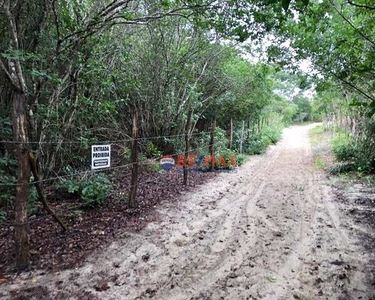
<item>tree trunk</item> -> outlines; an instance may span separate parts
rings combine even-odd
[[[16,89],[14,93],[13,106],[13,132],[15,144],[15,151],[18,162],[18,167],[16,192],[16,196],[14,206],[15,221],[14,226],[15,252],[16,269],[21,269],[27,267],[29,263],[29,251],[30,249],[28,215],[28,204],[30,187],[29,183],[30,177],[30,171],[28,141],[27,101],[25,93],[20,90]]]
[[[138,152],[137,145],[138,129],[137,125],[138,117],[138,112],[135,106],[135,104],[132,108],[132,137],[131,158],[132,167],[131,180],[131,184],[129,196],[129,207],[134,208],[136,207],[136,198],[138,179]]]
[[[183,183],[186,187],[187,184],[188,178],[188,173],[187,166],[189,151],[190,135],[191,125],[192,113],[192,109],[189,109],[186,126],[185,133],[185,162],[183,168]]]

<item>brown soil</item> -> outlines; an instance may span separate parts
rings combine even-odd
[[[32,295],[39,299],[191,299],[375,299],[375,290],[370,266],[375,259],[371,251],[367,251],[358,232],[368,226],[365,221],[355,224],[353,218],[343,206],[345,200],[339,198],[334,189],[329,186],[326,174],[314,168],[314,157],[308,138],[308,130],[316,125],[290,127],[284,131],[283,140],[262,156],[254,157],[235,173],[219,175],[194,192],[185,194],[179,201],[168,201],[157,207],[158,216],[139,232],[128,232],[126,237],[117,239],[109,246],[92,254],[79,268],[44,274],[36,271],[23,274],[11,282],[2,286],[2,293],[5,299],[31,299]],[[352,202],[354,210],[364,205]]]
[[[169,173],[157,173],[144,170],[140,175],[136,209],[128,209],[126,204],[130,180],[129,176],[122,178],[120,174],[111,174],[115,176],[116,187],[100,208],[94,209],[82,208],[82,203],[79,198],[71,198],[61,201],[62,195],[50,195],[51,206],[61,217],[70,230],[62,232],[61,227],[47,214],[42,212],[30,218],[31,261],[29,270],[57,271],[62,269],[76,267],[83,262],[88,255],[99,248],[104,248],[113,240],[122,237],[127,236],[127,232],[139,232],[148,222],[157,220],[155,213],[155,208],[161,201],[171,201],[208,179],[213,177],[214,173],[204,173],[190,172],[188,186],[182,186],[182,171],[174,169]],[[0,278],[10,279],[15,276],[13,268],[14,257],[13,230],[12,223],[8,222],[1,225],[0,231]],[[11,216],[11,210],[7,213]]]

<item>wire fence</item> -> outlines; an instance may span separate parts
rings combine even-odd
[[[105,171],[111,171],[120,169],[127,168],[135,164],[138,164],[139,166],[144,165],[148,165],[153,164],[160,159],[160,157],[156,157],[158,158],[148,159],[147,161],[141,162],[137,161],[139,162],[128,163],[123,165],[110,167],[101,169],[93,169],[75,172],[70,174],[66,174],[58,176],[42,179],[35,181],[28,182],[27,184],[32,185],[36,183],[43,183],[72,177],[80,175],[85,175],[102,172]],[[214,143],[212,144],[206,145],[187,151],[188,152],[184,151],[185,152],[180,151],[176,153],[168,155],[169,156],[186,155],[187,153],[191,153],[202,149],[205,148],[216,145],[218,143]],[[0,184],[0,186],[21,186],[24,184],[18,183],[9,183],[5,184]],[[128,174],[129,175],[132,173]]]
[[[162,158],[158,157],[156,158],[146,160],[148,161],[140,162],[128,163],[123,165],[111,167],[103,169],[79,171],[71,174],[67,174],[59,176],[52,177],[36,181],[32,181],[26,184],[32,185],[36,183],[51,182],[51,181],[60,180],[64,178],[74,177],[80,175],[85,175],[102,172],[108,171],[112,171],[120,169],[129,167],[135,164],[142,166],[153,164]],[[212,144],[202,146],[192,149],[188,151],[181,152],[181,151],[168,155],[170,157],[181,155],[186,155],[208,147],[213,146],[217,144],[217,142]],[[30,219],[24,224],[30,224],[45,218],[52,217],[50,214],[46,214],[46,215],[34,218],[35,219]],[[25,225],[23,224],[18,224],[13,222],[9,222],[9,224],[2,224],[7,227],[18,226]],[[23,185],[18,183],[12,184],[0,184],[0,186],[4,186],[13,187]],[[129,190],[133,187],[138,185],[138,182],[133,185],[126,186],[126,189]],[[133,173],[129,172],[130,173],[123,174],[122,177],[126,177],[131,175]]]
[[[113,144],[117,144],[124,143],[136,140],[140,141],[145,140],[153,140],[166,138],[166,139],[170,138],[179,137],[184,137],[188,135],[191,136],[197,136],[211,133],[209,132],[199,132],[195,133],[185,134],[170,135],[160,136],[142,137],[134,139],[134,138],[123,139],[117,140],[95,141],[97,144],[98,143]],[[0,144],[84,144],[88,142],[86,141],[30,141],[22,142],[6,140],[2,140],[1,139]],[[94,142],[94,141],[90,141],[90,142]]]

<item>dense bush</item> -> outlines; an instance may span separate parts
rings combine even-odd
[[[156,145],[150,141],[148,141],[145,148],[144,154],[147,158],[151,158],[153,159],[158,158],[162,156],[162,152],[158,149]]]
[[[5,205],[9,205],[13,202],[15,195],[15,190],[13,185],[16,183],[16,173],[17,163],[15,159],[11,155],[11,148],[9,145],[0,143],[0,208]],[[6,140],[4,141],[12,140],[12,124],[10,119],[5,117],[0,117],[0,140]]]
[[[16,184],[16,180],[15,171],[17,165],[15,160],[10,157],[6,151],[0,158],[0,224],[7,219],[7,213],[1,209],[7,206],[12,206],[15,198],[15,188],[14,184]]]
[[[60,182],[57,186],[57,190],[63,193],[70,195],[74,195],[78,196],[82,199],[83,203],[83,207],[90,208],[100,206],[107,196],[108,196],[112,186],[110,181],[107,175],[103,173],[99,173],[93,175],[88,178],[74,176],[63,178],[61,178]],[[67,168],[67,172],[72,172],[72,168]]]
[[[39,213],[42,209],[42,203],[39,201],[37,192],[35,186],[31,186],[29,199],[28,206],[28,215],[34,215]]]
[[[336,158],[339,162],[345,162],[355,160],[357,149],[357,147],[354,141],[347,135],[346,134],[342,135],[338,134],[332,141],[333,147],[333,152]]]
[[[282,127],[283,128],[282,124],[277,124],[279,125],[269,126],[265,127],[260,133],[256,134],[252,134],[244,141],[243,148],[243,152],[249,155],[254,155],[263,154],[271,144],[276,144],[281,138]]]
[[[337,161],[341,163],[337,165],[332,168],[331,172],[336,173],[343,173],[353,171],[355,171],[367,173],[371,173],[375,171],[375,149],[374,144],[366,140],[356,140],[347,134],[345,133],[339,133],[332,139],[332,146],[333,152],[337,160]]]
[[[100,173],[93,177],[88,181],[86,183],[82,190],[81,197],[84,203],[84,206],[91,208],[100,206],[104,200],[108,195],[110,191],[112,186],[110,181],[104,173]]]

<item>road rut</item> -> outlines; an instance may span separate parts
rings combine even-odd
[[[246,164],[233,173],[222,173],[192,193],[173,203],[163,203],[158,210],[159,221],[150,224],[138,234],[131,234],[113,243],[103,252],[94,254],[82,268],[69,270],[52,275],[33,275],[33,282],[47,290],[53,299],[94,299],[169,299],[173,300],[198,299],[371,299],[373,291],[365,284],[365,276],[360,267],[367,262],[361,255],[360,243],[341,225],[345,217],[332,199],[333,195],[324,173],[315,169],[308,133],[314,125],[294,126],[284,130],[282,140],[264,155],[252,157]],[[5,287],[9,291],[30,286],[30,277]]]

